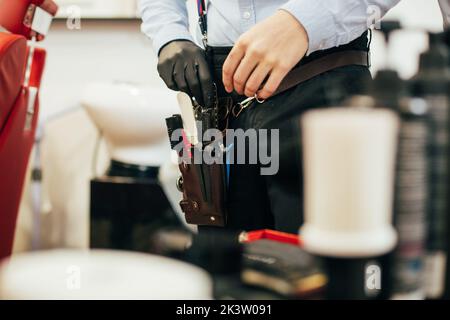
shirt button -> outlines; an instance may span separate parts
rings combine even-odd
[[[251,13],[247,11],[243,13],[243,18],[247,20],[250,19],[251,15]]]

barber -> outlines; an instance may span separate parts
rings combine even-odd
[[[233,165],[230,178],[228,226],[233,229],[251,230],[269,228],[296,233],[303,220],[302,174],[300,138],[298,119],[303,112],[313,108],[330,106],[336,103],[336,95],[331,93],[337,87],[341,101],[355,92],[361,84],[372,79],[367,65],[348,65],[324,72],[282,93],[274,95],[285,77],[294,67],[308,64],[340,51],[354,51],[369,52],[368,24],[371,14],[378,14],[380,18],[401,0],[212,0],[208,2],[207,18],[208,32],[208,44],[211,48],[212,69],[205,56],[203,48],[197,45],[189,32],[189,21],[185,0],[140,0],[143,32],[153,40],[153,46],[159,57],[158,72],[168,87],[173,90],[186,92],[204,106],[210,106],[213,102],[213,81],[217,84],[218,97],[231,97],[235,103],[256,95],[262,103],[253,104],[231,120],[231,128],[254,129],[280,129],[280,167],[278,173],[272,176],[261,176],[259,165]],[[197,43],[201,43],[201,32],[197,36]]]

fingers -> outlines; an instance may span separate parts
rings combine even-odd
[[[191,96],[190,88],[188,84],[189,80],[198,82],[196,74],[192,69],[195,62],[195,57],[201,49],[191,42],[189,41],[172,41],[165,45],[159,52],[158,69],[158,73],[168,87],[169,88],[176,91],[181,91]],[[192,88],[197,89],[198,84],[192,83]]]
[[[279,63],[277,58],[272,57],[267,53],[265,49],[260,46],[253,44],[248,44],[244,38],[241,38],[232,49],[225,62],[223,68],[223,83],[227,92],[230,93],[234,90],[240,95],[244,94],[249,97],[253,96],[258,93],[260,99],[267,99],[274,93],[289,70]],[[266,84],[261,87],[264,82],[270,73],[269,79]]]
[[[238,94],[242,95],[246,86],[247,81],[257,65],[258,61],[251,55],[245,55],[236,70],[233,76],[233,85],[234,89]]]
[[[188,93],[191,97],[194,97],[197,102],[202,106],[204,106],[204,100],[201,86],[200,81],[198,75],[198,64],[196,63],[192,63],[187,66],[185,73],[185,78],[186,84],[188,88],[188,92],[184,91],[184,92]]]
[[[231,51],[224,63],[223,68],[223,74],[222,76],[225,89],[230,94],[233,90],[233,77],[245,53],[244,46],[242,42],[238,41]]]
[[[171,61],[165,61],[167,62],[160,63],[157,68],[159,74],[161,78],[169,89],[176,91],[178,91],[178,87],[174,80],[174,74],[175,70],[174,69],[175,65],[171,63],[169,62]]]
[[[185,63],[180,62],[180,63],[175,64],[174,70],[173,73],[173,78],[175,85],[173,90],[180,91],[185,93],[191,96],[191,95],[190,89],[187,83],[186,74],[188,67]]]
[[[208,108],[212,106],[214,102],[214,89],[212,76],[210,71],[209,66],[205,59],[201,59],[198,62],[198,69],[197,74],[199,79],[201,92],[203,98],[204,106]]]
[[[194,44],[188,41],[175,41],[168,44],[160,50],[159,56],[158,69],[159,74],[169,88],[176,91],[180,91],[184,92],[195,99],[200,105],[208,107],[212,105],[214,101],[214,97],[213,82],[209,67],[204,55],[204,51]]]
[[[289,70],[288,68],[279,67],[274,69],[273,70],[270,75],[267,81],[261,90],[260,89],[257,93],[258,98],[264,100],[270,98],[276,91]]]
[[[261,64],[257,66],[257,67],[253,72],[249,78],[245,85],[245,92],[244,92],[247,97],[251,97],[255,96],[255,95],[261,87],[261,86],[266,79],[270,72],[272,68],[272,67],[266,64]]]
[[[213,101],[213,83],[208,64],[200,58],[200,61],[188,63],[181,67],[176,66],[174,72],[174,81],[178,90],[186,93],[192,97],[202,106],[208,107],[212,105]]]
[[[256,59],[254,54],[248,54],[248,58],[244,58],[238,65],[235,60],[237,56],[230,53],[224,65],[224,83],[228,92],[234,91],[252,98],[256,93],[260,99],[267,99],[273,95],[290,69],[279,64],[262,61],[258,64],[259,59]],[[180,61],[175,63],[172,70],[172,64],[168,65],[163,63],[157,67],[161,77],[169,88],[176,91],[181,91],[195,98],[199,104],[206,107],[210,107],[213,103],[214,99],[214,92],[213,83],[208,64],[203,57],[195,59],[198,61]],[[231,73],[230,71],[235,64],[237,69]]]
[[[198,59],[198,61],[190,64],[188,66],[186,69],[185,76],[186,83],[189,89],[190,95],[194,97],[199,104],[204,107],[211,107],[214,101],[214,90],[212,77],[206,60],[202,59]]]

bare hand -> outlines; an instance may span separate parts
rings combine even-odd
[[[308,36],[306,31],[296,18],[286,11],[279,10],[276,14],[261,22],[245,33],[239,38],[226,60],[223,67],[223,82],[226,90],[229,94],[234,90],[241,95],[245,94],[248,98],[256,95],[261,99],[267,99],[275,93],[281,82],[287,74],[304,56],[308,49]]]

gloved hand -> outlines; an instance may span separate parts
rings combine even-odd
[[[205,51],[192,42],[187,40],[176,40],[166,45],[161,49],[159,54],[158,69],[159,74],[169,88],[176,91],[183,91],[191,97],[195,97],[196,101],[203,107],[211,107],[214,102],[214,89],[213,82],[207,61],[204,52]]]

